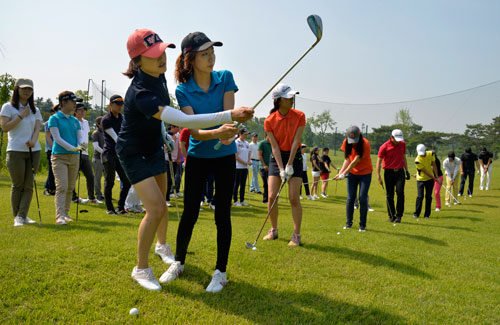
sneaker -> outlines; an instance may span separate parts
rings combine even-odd
[[[471,197],[472,199],[472,195],[471,194],[468,195],[470,199]]]
[[[454,205],[458,205],[460,203],[456,201],[455,200]]]
[[[116,209],[116,214],[121,215],[128,215],[127,211],[124,209],[118,209],[117,211]]]
[[[73,222],[74,220],[68,216],[64,217],[65,222]]]
[[[155,255],[159,256],[165,264],[171,264],[175,262],[175,257],[169,245],[167,244],[159,244],[157,243],[155,247]]]
[[[440,208],[436,208],[435,211],[438,212],[440,211]]]
[[[448,202],[446,202],[445,205],[449,207],[451,207],[451,204]]]
[[[328,197],[325,193],[321,193],[321,195],[323,198],[327,198]]]
[[[347,225],[342,228],[346,230],[353,228],[352,227],[351,225]]]
[[[136,282],[144,288],[148,290],[156,291],[160,291],[161,290],[161,286],[156,279],[152,270],[152,268],[140,269],[139,270],[136,265],[133,270],[131,276]]]
[[[184,265],[181,265],[179,261],[174,261],[176,262],[172,263],[168,270],[164,273],[162,275],[159,280],[160,283],[167,283],[172,281],[176,279],[184,270]]]
[[[67,224],[64,217],[58,217],[56,220],[56,225],[65,225]]]
[[[103,201],[106,199],[102,196],[97,196],[97,198],[96,196],[97,200]]]
[[[481,190],[483,190],[483,187],[478,188]]]
[[[300,200],[304,199],[303,198],[302,194],[301,196],[300,194]]]
[[[251,194],[252,193],[256,191],[254,189],[250,189]]]
[[[429,216],[424,216],[424,219],[429,219]]]
[[[117,213],[113,210],[108,210],[107,209],[106,214],[111,215],[117,215]]]
[[[293,233],[291,239],[288,244],[288,246],[301,246],[301,236],[302,235]]]
[[[316,200],[320,199],[320,197],[316,194],[312,197]]]
[[[395,223],[401,223],[401,219],[402,218],[398,217],[395,219]]]
[[[457,196],[459,197],[462,196],[461,192],[460,194],[459,192]]]
[[[263,194],[260,190],[255,193],[258,194],[262,195]]]
[[[226,272],[221,272],[217,269],[216,269],[212,277],[212,279],[209,285],[207,286],[206,291],[209,292],[215,293],[220,292],[227,283],[227,281]]]
[[[170,201],[166,201],[167,207],[173,207],[173,204],[170,203]]]
[[[268,232],[263,238],[263,240],[274,240],[278,238],[278,229],[271,228]]]
[[[182,193],[178,192],[177,194],[177,198],[182,198],[183,197]]]
[[[359,230],[359,232],[366,232],[366,228],[364,227],[360,227]]]
[[[267,204],[268,202],[268,200],[267,199],[263,199],[262,203],[263,203]]]
[[[417,219],[415,218],[419,218],[419,216],[415,214],[414,213],[413,218]]]
[[[46,196],[54,196],[55,194],[55,192],[51,191],[50,191],[46,189],[47,190],[44,190],[43,194]]]
[[[37,222],[33,220],[28,217],[25,217],[23,221],[24,224],[34,224]]]
[[[240,206],[248,206],[250,205],[245,202],[245,201],[241,201],[240,204]]]
[[[85,199],[79,198],[78,200],[80,201],[77,203],[81,204],[85,204],[89,202],[90,201],[89,199]],[[76,201],[75,202],[76,204]]]
[[[92,203],[97,204],[101,204],[104,202],[100,200],[99,200],[96,198],[89,201]]]
[[[237,202],[234,202],[233,206],[241,206],[241,203],[239,201],[235,201]]]
[[[376,210],[372,209],[374,208],[368,207],[368,211],[370,212],[374,212]]]
[[[14,220],[14,226],[16,227],[25,225],[24,224],[24,219],[21,217],[15,217]]]
[[[313,196],[309,195],[307,197],[308,200],[315,200],[315,198]]]
[[[171,193],[169,197],[172,198],[174,198],[175,197],[175,193]]]
[[[484,189],[487,191],[489,191],[489,188],[487,187]]]
[[[213,210],[215,210],[215,205],[211,203],[210,202],[209,207]]]

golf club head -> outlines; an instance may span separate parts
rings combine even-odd
[[[322,36],[323,27],[321,18],[317,15],[311,15],[307,17],[307,22],[310,28],[314,34],[317,38],[317,41],[321,40]]]
[[[78,212],[80,213],[88,213],[88,210],[84,209],[83,209]]]
[[[245,243],[246,248],[251,249],[256,246],[253,245],[255,244],[252,244],[248,242]]]

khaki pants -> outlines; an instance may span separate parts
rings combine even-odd
[[[63,217],[67,217],[69,212],[72,196],[72,191],[74,190],[79,168],[79,153],[74,154],[53,154],[51,158],[53,172],[54,174],[56,186],[55,202],[56,214],[56,218]]]
[[[14,217],[19,217],[26,218],[28,213],[33,193],[33,185],[32,164],[29,152],[11,151],[7,151],[6,164],[12,181],[11,196],[12,213]],[[33,160],[33,164],[36,172],[38,168],[40,160],[41,151],[32,151]]]
[[[451,180],[449,176],[447,174],[446,176],[446,186],[449,191],[456,197],[458,193],[458,183],[457,179],[459,177],[455,177],[455,180],[453,185],[451,184]],[[450,195],[448,191],[446,191],[445,196],[445,200],[446,204],[449,204],[450,202]]]

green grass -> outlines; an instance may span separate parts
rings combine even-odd
[[[302,235],[304,246],[296,248],[286,247],[292,231],[292,224],[286,196],[281,197],[279,226],[281,238],[272,242],[258,241],[258,251],[247,250],[243,244],[247,241],[253,242],[267,212],[260,195],[250,194],[250,208],[238,207],[232,210],[233,238],[228,269],[229,284],[220,294],[209,294],[204,291],[211,278],[216,256],[216,233],[212,212],[205,207],[194,230],[184,273],[179,279],[163,287],[162,292],[148,292],[129,279],[136,260],[137,230],[141,217],[106,216],[104,206],[86,205],[90,213],[80,214],[79,221],[64,227],[55,227],[53,197],[42,196],[44,174],[37,177],[43,224],[14,228],[10,207],[10,179],[0,175],[0,266],[0,323],[98,323],[264,323],[269,324],[286,323],[377,323],[498,324],[500,320],[500,215],[499,205],[500,187],[500,171],[495,167],[492,191],[487,192],[476,190],[474,198],[468,199],[460,206],[433,212],[429,220],[411,218],[416,194],[415,180],[406,185],[406,212],[402,224],[388,224],[382,189],[373,180],[369,198],[375,211],[368,214],[367,233],[359,233],[356,228],[345,232],[345,181],[329,185],[330,198],[317,201],[302,201],[304,214]],[[177,224],[175,209],[170,209],[170,220],[167,239],[174,249]],[[150,263],[158,277],[168,268],[151,252]],[[137,319],[127,313],[134,306],[141,312]],[[35,199],[29,216],[38,221]],[[82,176],[81,192],[87,192]],[[355,226],[359,220],[359,214],[355,211]],[[75,204],[70,215],[74,218]]]

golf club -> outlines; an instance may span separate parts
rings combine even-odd
[[[39,200],[37,192],[37,188],[35,176],[35,170],[34,165],[32,152],[32,148],[30,147],[29,147],[29,151],[31,164],[33,181],[35,192],[35,193],[37,204],[39,219],[39,226],[43,225],[42,224],[41,214],[39,204]]]
[[[316,40],[310,48],[295,62],[289,70],[284,73],[284,74],[262,97],[253,107],[254,111],[257,107],[264,99],[274,88],[277,84],[281,82],[287,75],[306,55],[318,44],[322,37],[323,29],[322,22],[321,18],[317,15],[309,15],[307,18],[307,22],[311,30],[316,37]],[[221,146],[223,144],[219,141],[214,147],[215,150],[218,150]],[[230,139],[231,143],[234,139],[234,137]],[[238,123],[235,125],[237,126],[240,124]]]
[[[174,175],[173,164],[171,154],[168,150],[169,163],[169,167],[172,185],[174,190],[174,197],[176,208],[177,216],[177,220],[180,220],[179,213],[177,195],[177,193],[175,185],[175,179]]]
[[[395,221],[396,218],[395,218],[391,208],[387,197],[387,193],[383,184],[382,182],[381,186],[384,192],[386,204],[390,219],[393,221]]]
[[[287,182],[283,182],[279,189],[277,194],[274,200],[262,226],[253,244],[252,244],[248,242],[245,243],[246,248],[250,249],[251,248],[256,250],[256,244],[269,217],[275,205],[278,200],[280,194],[284,186]]]
[[[461,204],[460,203],[451,192],[446,186],[441,186],[445,188],[445,189],[448,193],[455,201],[457,204]],[[464,197],[465,199],[465,196]]]

